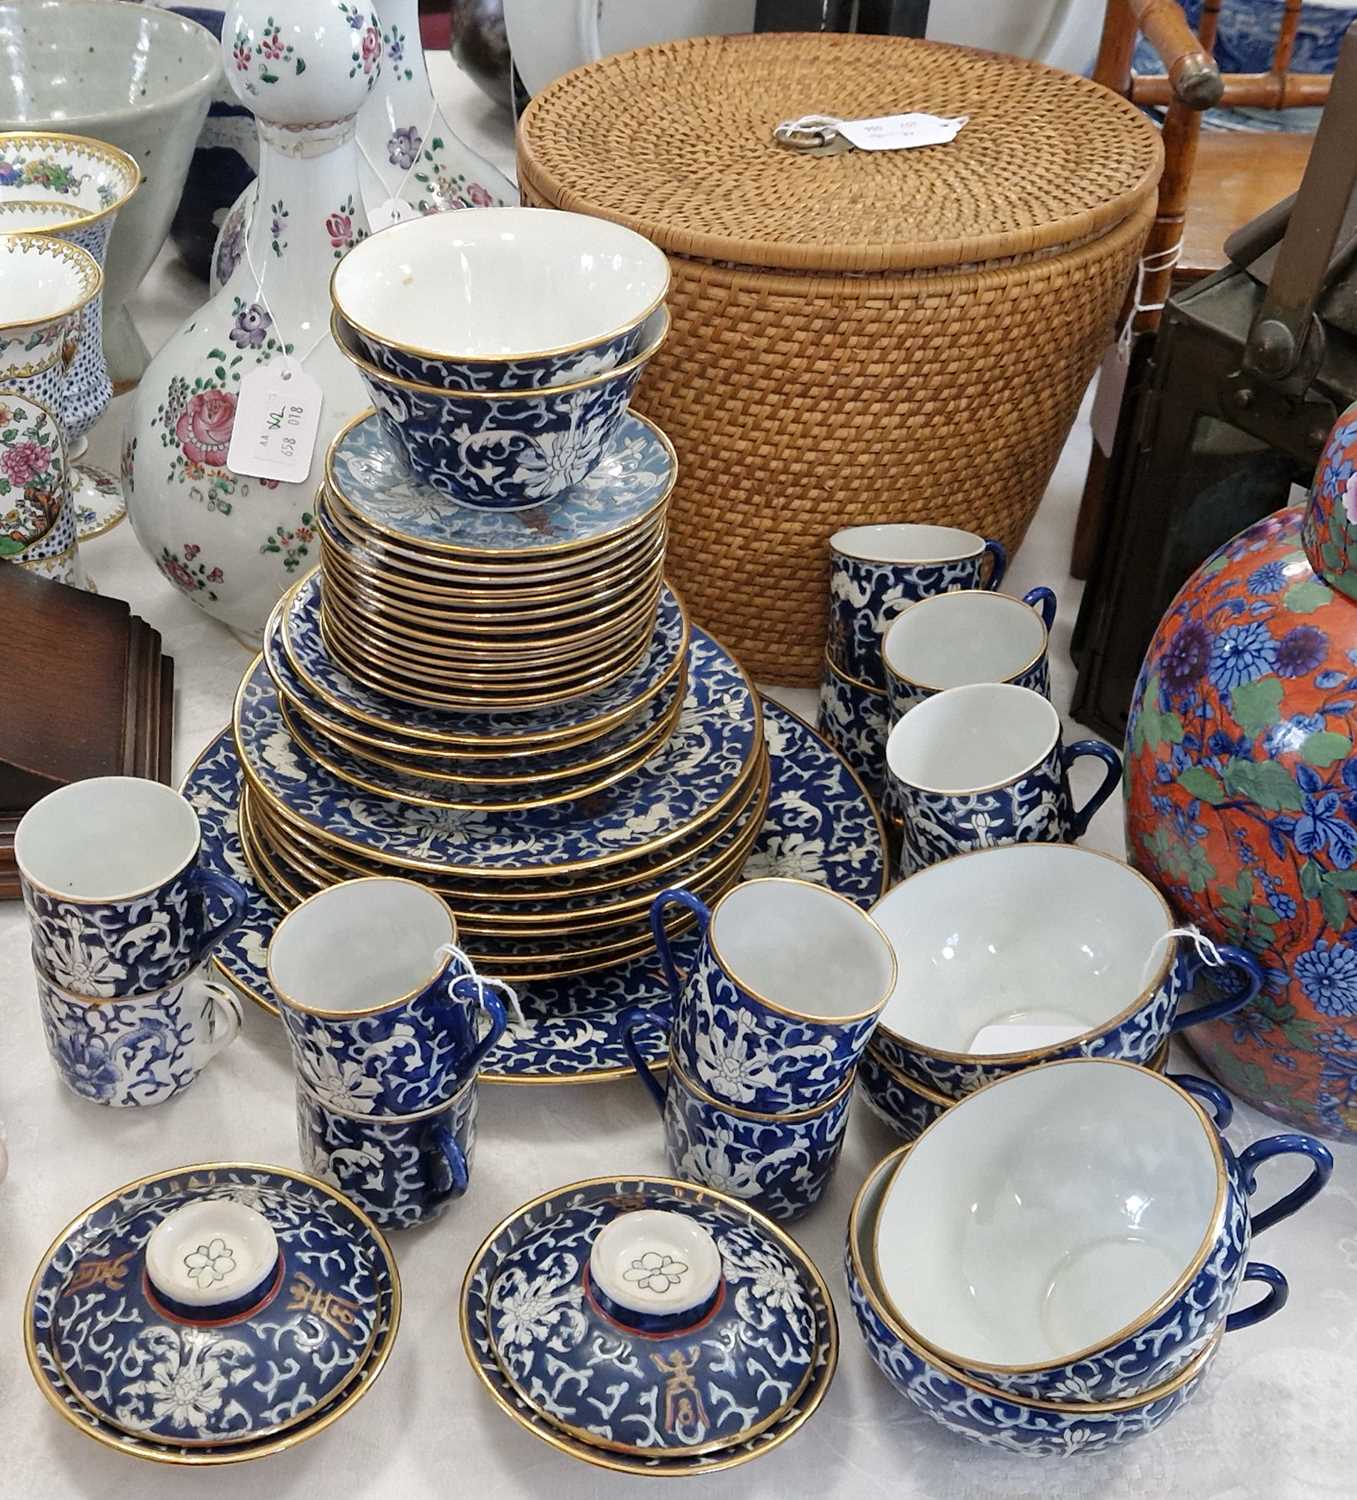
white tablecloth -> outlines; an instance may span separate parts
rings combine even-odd
[[[370,1394],[331,1430],[264,1464],[186,1474],[119,1456],[88,1441],[50,1410],[27,1375],[19,1330],[23,1294],[40,1253],[63,1224],[115,1185],[153,1171],[214,1159],[298,1165],[290,1074],[281,1030],[252,1009],[243,1035],[182,1098],[148,1111],[104,1111],[67,1093],[47,1063],[35,1001],[19,904],[0,906],[0,1116],[7,1121],[12,1164],[0,1201],[0,1495],[160,1499],[174,1495],[273,1497],[553,1496],[553,1500],[641,1494],[646,1484],[572,1461],[528,1435],[495,1408],[466,1364],[457,1327],[457,1295],[468,1258],[490,1227],[524,1201],[572,1179],[666,1169],[658,1119],[639,1084],[482,1090],[480,1142],[470,1192],[436,1225],[395,1238],[405,1293],[404,1321],[390,1363]],[[1269,1324],[1230,1336],[1202,1396],[1163,1431],[1113,1454],[1043,1465],[991,1454],[944,1433],[895,1394],[868,1359],[853,1323],[840,1268],[847,1209],[867,1170],[894,1142],[862,1106],[851,1120],[842,1162],[826,1199],[793,1231],[827,1276],[840,1315],[841,1362],[832,1390],[812,1421],[780,1449],[748,1467],[695,1481],[712,1500],[890,1496],[902,1500],[1047,1500],[1068,1497],[1296,1500],[1357,1494],[1357,1152],[1340,1147],[1334,1183],[1308,1211],[1268,1234],[1261,1250],[1291,1278],[1291,1304]],[[104,593],[125,598],[162,633],[177,666],[175,776],[224,724],[247,654],[158,575],[125,526],[87,546],[86,561]],[[1073,679],[1067,649],[1080,591],[1067,577],[1068,548],[1090,439],[1081,419],[1008,580],[1013,593],[1046,581],[1061,594],[1054,644],[1056,701],[1067,704]],[[507,126],[443,57],[430,60],[454,125],[506,167],[512,163]],[[156,349],[203,293],[166,254],[134,307],[150,348]],[[94,437],[94,456],[115,469],[121,418],[117,402]],[[1120,812],[1115,802],[1097,817],[1090,843],[1120,851]],[[1242,1107],[1229,1136],[1238,1145],[1277,1128]],[[1289,1183],[1285,1165],[1264,1172],[1262,1200]],[[785,693],[792,706],[813,713],[810,693]]]

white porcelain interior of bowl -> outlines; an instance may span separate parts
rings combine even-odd
[[[1031,666],[1046,646],[1046,631],[1038,613],[1022,601],[1006,595],[966,589],[936,596],[908,607],[893,622],[883,638],[883,658],[888,668],[905,680],[937,691],[978,682],[1004,682]]]
[[[1055,1363],[1100,1344],[1141,1321],[1187,1272],[1220,1223],[1223,1173],[1209,1125],[1187,1097],[1156,1074],[1130,1065],[1081,1059],[1017,1073],[955,1105],[920,1137],[887,1187],[877,1222],[877,1261],[882,1287],[904,1323],[948,1359],[1024,1367]]]
[[[226,1197],[193,1201],[169,1213],[153,1229],[146,1243],[146,1272],[154,1290],[178,1304],[204,1309],[240,1298],[260,1286],[278,1262],[277,1236],[266,1218],[249,1206]]]
[[[697,1220],[682,1212],[662,1210],[638,1210],[618,1215],[600,1230],[591,1248],[589,1266],[592,1282],[615,1304],[638,1313],[669,1315],[704,1306],[716,1292],[721,1276],[721,1257],[711,1233]]]
[[[337,1012],[364,1010],[413,994],[429,983],[442,964],[436,950],[456,939],[451,912],[438,896],[412,881],[378,877],[345,882],[321,892],[290,912],[277,928],[268,951],[268,972],[281,997],[302,1007]]]
[[[1067,845],[1031,844],[988,849],[931,866],[900,883],[876,904],[871,913],[898,953],[898,980],[880,1022],[893,1033],[930,1049],[971,1054],[981,1033],[1061,1025],[1070,1036],[1098,1028],[1128,1009],[1150,984],[1166,958],[1173,920],[1162,898],[1149,882],[1118,860]],[[986,1053],[1020,1050],[1020,1044],[985,1046]]]
[[[893,964],[891,948],[860,908],[819,886],[789,880],[769,879],[746,882],[722,898],[713,914],[710,937],[723,965],[751,992],[785,1010],[810,1019],[837,1020],[868,1014],[879,1007],[890,992]]]
[[[948,690],[921,701],[900,719],[887,740],[887,763],[891,774],[907,785],[936,792],[962,794],[1000,786],[1039,764],[1050,752],[1060,737],[1060,719],[1050,702],[1035,691],[1009,684],[983,683]]]
[[[549,352],[599,339],[634,323],[663,295],[668,279],[668,261],[656,246],[631,230],[598,218],[552,210],[509,207],[407,220],[369,238],[347,254],[334,276],[334,300],[346,318],[382,340],[447,357],[506,358]]]
[[[911,523],[890,523],[851,527],[836,532],[831,538],[831,547],[837,554],[869,562],[935,564],[973,557],[984,549],[984,539],[971,532],[951,527]]]
[[[77,781],[44,797],[25,813],[15,834],[15,857],[21,871],[38,886],[81,901],[115,900],[151,890],[181,871],[195,858],[200,834],[197,816],[191,805],[173,788],[143,778],[103,777]]]
[[[0,261],[0,326],[22,326],[35,324],[72,312],[87,299],[88,285],[76,257],[42,252],[32,241],[14,241],[5,238],[4,257]]]

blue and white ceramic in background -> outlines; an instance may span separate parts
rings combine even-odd
[[[198,972],[161,990],[94,1002],[63,989],[44,976],[35,959],[35,976],[40,1009],[49,1053],[63,1081],[74,1093],[93,1102],[118,1107],[158,1104],[187,1088],[210,1059],[234,1039],[242,1023],[239,1002],[226,986],[211,982]]]
[[[1267,73],[1273,68],[1273,58],[1285,12],[1290,8],[1286,0],[1232,0],[1222,7],[1212,51],[1222,73]],[[1336,65],[1339,48],[1351,23],[1357,18],[1357,6],[1337,0],[1314,0],[1299,6],[1299,20],[1289,67],[1295,73],[1332,73]],[[1255,129],[1314,129],[1316,110],[1298,109],[1285,110],[1212,110],[1205,118],[1249,116]],[[1151,46],[1141,39],[1134,57],[1137,73],[1162,73],[1162,67]],[[1182,8],[1193,31],[1200,25],[1203,0],[1183,0]],[[1287,125],[1286,116],[1299,116],[1301,123]]]
[[[853,901],[810,882],[776,878],[748,880],[722,896],[711,909],[685,889],[664,890],[651,903],[651,926],[674,1006],[670,1058],[720,1101],[761,1114],[798,1113],[838,1095],[850,1076],[897,981],[897,961],[888,939]],[[664,924],[668,906],[682,904],[696,919],[701,942],[685,977],[679,973]]]
[[[1139,1396],[1103,1404],[1037,1402],[965,1380],[904,1333],[888,1312],[870,1255],[884,1189],[909,1145],[883,1159],[863,1184],[851,1209],[844,1268],[854,1316],[871,1358],[892,1385],[916,1407],[958,1436],[1013,1454],[1033,1458],[1063,1458],[1079,1453],[1104,1451],[1141,1437],[1162,1425],[1196,1394],[1221,1342],[1218,1336],[1170,1381]]]
[[[80,996],[99,997],[149,994],[183,978],[244,920],[248,899],[240,881],[199,864],[201,833],[194,807],[175,790],[139,777],[101,777],[71,783],[43,797],[22,817],[13,843],[37,964],[59,985]],[[210,918],[205,906],[210,896],[219,906]]]
[[[306,1423],[322,1409],[334,1416],[359,1399],[384,1364],[398,1325],[398,1287],[390,1251],[369,1220],[325,1185],[275,1168],[206,1165],[144,1178],[106,1197],[67,1226],[34,1278],[24,1314],[30,1365],[47,1398],[80,1428],[112,1448],[174,1462],[211,1463],[205,1449],[229,1449],[232,1459],[275,1451],[307,1436]],[[213,1311],[221,1306],[232,1321],[213,1327]],[[247,1301],[262,1283],[263,1302],[251,1312]]]
[[[930,1090],[891,1067],[873,1045],[869,1045],[858,1066],[856,1080],[864,1102],[874,1115],[905,1141],[914,1141],[954,1100]]]
[[[881,799],[886,783],[885,746],[891,725],[890,704],[885,692],[844,674],[826,653],[820,689],[817,729],[844,757],[875,798]]]
[[[478,1094],[474,1077],[443,1105],[406,1116],[351,1114],[316,1096],[299,1076],[296,1091],[299,1146],[304,1169],[341,1189],[383,1229],[407,1228],[436,1219],[467,1190],[475,1141]]]
[[[883,691],[886,681],[881,655],[882,636],[900,610],[914,602],[956,589],[998,588],[1007,569],[1007,555],[1001,543],[955,528],[922,524],[880,524],[846,528],[830,538],[830,605],[827,656],[842,674]]]
[[[1093,816],[1119,785],[1122,766],[1120,754],[1098,739],[1062,744],[1060,718],[1047,699],[1032,690],[1011,684],[979,683],[935,693],[898,722],[888,738],[886,756],[893,797],[905,821],[916,868],[968,851],[999,845],[1030,842],[1073,842],[1084,835]],[[1104,763],[1104,781],[1082,808],[1075,809],[1068,783],[1068,769],[1086,756]]]
[[[449,500],[442,491],[417,480],[388,439],[375,412],[362,415],[337,435],[327,459],[327,479],[331,494],[360,520],[398,542],[409,542],[426,551],[460,553],[482,563],[486,552],[502,554],[505,560],[527,560],[529,555],[563,552],[633,530],[659,511],[673,487],[678,465],[671,443],[652,423],[628,410],[598,464],[583,480],[539,505],[508,510],[469,507]]]
[[[1244,949],[1198,945],[1178,928],[1167,904],[1152,884],[1120,860],[1067,845],[1031,844],[984,850],[958,860],[940,862],[901,881],[872,908],[872,915],[898,953],[900,978],[871,1038],[871,1051],[889,1067],[932,1092],[954,1099],[1037,1063],[1073,1057],[1103,1057],[1153,1066],[1171,1035],[1197,1023],[1233,1014],[1259,992],[1263,977],[1259,962]],[[1208,962],[1228,993],[1207,1006],[1188,1008],[1186,1003]]]
[[[675,1176],[727,1193],[779,1221],[798,1218],[819,1202],[837,1163],[852,1100],[852,1074],[829,1100],[798,1112],[776,1115],[740,1109],[712,1097],[684,1073],[671,1054],[665,1080],[657,1079],[633,1038],[636,1031],[646,1031],[663,1022],[647,1009],[630,1009],[620,1017],[624,1043],[633,1067],[657,1105],[664,1127],[669,1168]]]

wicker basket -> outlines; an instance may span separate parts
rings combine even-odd
[[[828,535],[840,526],[892,519],[961,525],[1015,548],[1029,525],[1129,285],[1150,220],[1162,156],[1157,130],[1128,103],[1089,81],[1015,59],[896,37],[780,34],[692,39],[622,54],[564,76],[534,99],[519,124],[519,180],[526,202],[598,214],[636,227],[667,250],[673,269],[673,334],[651,365],[635,403],[675,441],[681,469],[672,512],[671,570],[696,612],[764,680],[807,685],[818,680],[825,633]],[[856,118],[906,110],[971,117],[952,144],[918,150],[803,156],[775,145],[777,122],[811,112]]]

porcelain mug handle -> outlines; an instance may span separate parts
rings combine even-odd
[[[1226,967],[1244,971],[1245,986],[1239,996],[1229,996],[1212,1004],[1176,1014],[1170,1024],[1170,1033],[1176,1033],[1196,1024],[1221,1019],[1232,1014],[1257,997],[1265,981],[1265,975],[1261,965],[1254,955],[1234,945],[1218,945],[1215,950],[1224,963],[1210,967]],[[1196,960],[1194,978],[1206,964],[1198,955],[1192,955]]]
[[[1122,778],[1122,760],[1117,751],[1099,740],[1088,739],[1076,742],[1064,748],[1062,755],[1062,766],[1066,775],[1074,762],[1080,758],[1091,757],[1101,760],[1105,767],[1104,780],[1082,808],[1071,815],[1071,841],[1076,840],[1084,835],[1092,818],[1117,788]]]
[[[633,1007],[623,1012],[619,1019],[623,1045],[633,1068],[644,1084],[662,1116],[665,1108],[666,1089],[645,1060],[632,1034],[638,1027],[647,1025],[667,1030],[664,1020],[652,1011],[642,1007]]]
[[[684,905],[697,918],[699,934],[704,934],[710,919],[710,911],[701,900],[681,888],[671,888],[663,891],[654,898],[650,911],[651,928],[673,1003],[677,1007],[680,1001],[683,985],[674,962],[668,936],[662,920],[665,906],[674,902]]]
[[[994,539],[986,539],[982,556],[989,556],[992,564],[990,574],[983,587],[990,591],[996,590],[1006,574],[1008,563],[1007,551],[1000,542]]]
[[[195,1049],[195,1067],[198,1072],[214,1057],[233,1042],[241,1030],[243,1019],[241,1004],[235,993],[225,985],[194,973],[185,983],[193,988],[194,998],[200,998],[204,1002],[204,1009],[210,1006],[212,1014],[210,1036]]]
[[[1241,1281],[1256,1281],[1266,1283],[1270,1289],[1265,1296],[1247,1307],[1232,1311],[1225,1320],[1226,1332],[1257,1325],[1282,1309],[1289,1299],[1289,1284],[1284,1274],[1268,1263],[1249,1262],[1242,1273]]]
[[[1218,1085],[1196,1075],[1169,1074],[1169,1080],[1201,1102],[1211,1114],[1217,1131],[1222,1132],[1229,1126],[1233,1117],[1233,1101]]]
[[[435,1154],[440,1181],[436,1185],[440,1194],[447,1198],[456,1199],[464,1195],[469,1185],[469,1165],[464,1152],[457,1142],[450,1126],[443,1121],[432,1126],[425,1137],[425,1147]]]
[[[1315,1138],[1302,1133],[1289,1133],[1268,1137],[1254,1142],[1239,1154],[1238,1161],[1247,1191],[1251,1196],[1256,1186],[1255,1172],[1258,1165],[1277,1156],[1301,1155],[1309,1158],[1312,1164],[1311,1172],[1301,1184],[1256,1215],[1251,1215],[1252,1232],[1255,1236],[1295,1213],[1313,1199],[1325,1185],[1332,1173],[1334,1164],[1332,1156],[1326,1147]]]
[[[1048,632],[1052,629],[1055,621],[1058,601],[1054,592],[1046,586],[1037,586],[1027,592],[1022,601],[1039,613]]]
[[[501,990],[512,1006],[517,997],[509,986],[496,979],[462,972],[454,978],[447,988],[448,999],[456,1004],[468,1003],[477,1006],[489,1019],[490,1024],[484,1035],[476,1042],[459,1070],[459,1075],[465,1079],[474,1076],[486,1056],[499,1042],[507,1026],[507,1017],[504,1003],[493,993],[486,993],[492,989]],[[473,1038],[476,1030],[473,1022],[472,1029]]]
[[[203,934],[194,953],[193,964],[200,963],[214,947],[239,927],[247,916],[249,899],[247,892],[240,882],[227,875],[199,867],[190,872],[190,885],[205,906],[208,896],[215,896],[227,906],[228,914],[220,923]]]

